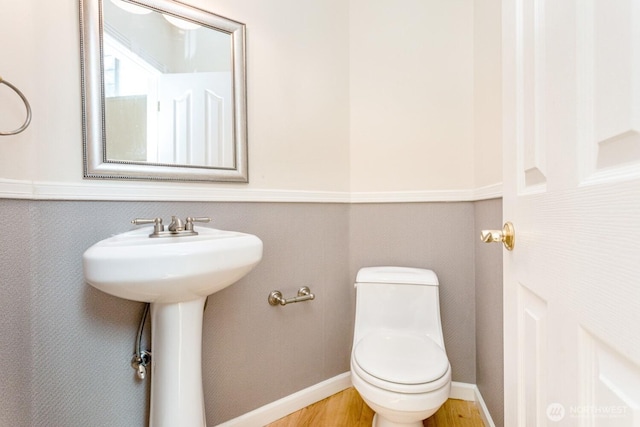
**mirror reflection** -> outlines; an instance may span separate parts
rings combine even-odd
[[[149,8],[119,0],[104,0],[103,5],[103,48],[104,110],[107,161],[142,162],[225,168],[235,168],[233,117],[232,35],[227,32],[211,28],[167,13],[160,13]]]

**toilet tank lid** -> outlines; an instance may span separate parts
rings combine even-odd
[[[437,275],[432,270],[417,268],[386,266],[370,267],[361,268],[358,273],[356,279],[356,283],[381,283],[404,284],[431,285],[434,286],[439,286]]]

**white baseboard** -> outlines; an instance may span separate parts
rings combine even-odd
[[[451,385],[451,389],[449,397],[452,399],[456,399],[475,402],[476,398],[477,387],[475,384],[471,384],[452,381]]]
[[[266,405],[228,421],[218,425],[217,427],[261,427],[273,422],[352,386],[350,371],[346,372]],[[495,427],[488,410],[476,384],[452,382],[450,394],[450,398],[476,402],[481,416],[486,427]]]
[[[475,401],[478,407],[481,416],[484,423],[486,427],[496,427],[492,419],[488,409],[477,386],[473,386],[475,387],[476,397]]]
[[[261,427],[266,425],[328,397],[352,386],[350,372],[346,372],[317,384],[290,395],[245,414],[221,424],[217,427]]]
[[[495,427],[493,420],[478,388],[475,384],[452,382],[452,385],[450,394],[450,398],[468,401],[472,401],[476,403],[481,417],[486,427]]]

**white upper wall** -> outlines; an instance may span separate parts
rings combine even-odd
[[[501,49],[501,0],[475,0],[474,5],[474,114],[474,149],[475,153],[474,182],[476,189],[502,182],[502,101],[501,78],[502,74]]]
[[[351,190],[357,192],[447,190],[473,188],[473,0],[351,0],[350,17],[350,60]]]
[[[248,200],[284,199],[294,201],[348,201],[351,193],[414,191],[467,190],[500,182],[499,168],[489,167],[480,155],[496,152],[495,126],[481,127],[478,122],[479,98],[500,83],[493,73],[495,31],[499,33],[499,18],[492,9],[474,13],[473,0],[349,0],[271,0],[190,0],[193,5],[247,23],[249,184],[203,184],[83,180],[78,0],[25,1],[0,0],[0,22],[0,74],[23,90],[33,106],[33,124],[21,135],[0,138],[0,197],[177,199]],[[24,118],[19,101],[0,84],[0,130]],[[491,57],[474,65],[474,37],[481,37],[477,30],[498,24],[476,49]],[[477,90],[478,80],[487,85],[485,92]],[[497,112],[484,112],[494,122]],[[493,100],[490,108],[500,108]]]
[[[37,80],[33,76],[33,71],[37,65],[33,54],[36,49],[36,40],[34,36],[37,27],[33,17],[36,13],[37,2],[14,2],[10,0],[0,0],[0,58],[0,76],[18,87],[29,99],[34,114],[40,114],[41,107],[39,102],[40,96],[35,96],[38,90]],[[31,179],[35,173],[35,126],[35,117],[27,131],[14,136],[0,136],[0,178],[11,178],[19,180]],[[0,131],[5,132],[15,130],[25,121],[26,111],[21,99],[7,86],[3,84],[0,87]]]

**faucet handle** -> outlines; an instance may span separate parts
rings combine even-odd
[[[187,217],[186,219],[185,230],[188,231],[193,231],[193,223],[196,222],[207,223],[211,221],[211,218],[207,217]]]
[[[162,223],[163,222],[162,218],[158,217],[156,218],[151,219],[141,218],[137,218],[132,220],[131,223],[135,225],[152,224],[154,224],[154,234],[164,231],[164,227]]]

